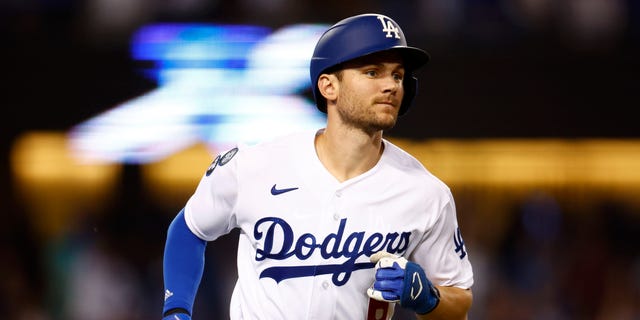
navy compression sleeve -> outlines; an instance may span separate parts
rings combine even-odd
[[[192,314],[193,303],[201,280],[204,268],[204,254],[206,246],[206,241],[199,238],[191,232],[186,223],[183,208],[169,226],[166,240],[163,260],[165,295],[163,314],[172,309],[180,308],[185,310]]]

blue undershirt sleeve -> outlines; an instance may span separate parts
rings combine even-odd
[[[204,255],[207,242],[199,238],[192,233],[188,227],[184,215],[184,209],[182,209],[169,226],[165,246],[163,261],[163,272],[165,292],[165,298],[163,310],[163,314],[169,310],[177,308],[181,308],[187,310],[191,315],[195,298],[202,276],[204,268]]]

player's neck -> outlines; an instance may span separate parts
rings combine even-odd
[[[338,181],[342,182],[358,176],[374,167],[379,160],[383,152],[382,135],[381,131],[372,135],[369,135],[362,132],[345,129],[341,130],[328,126],[327,129],[322,130],[317,134],[315,142],[316,153],[324,166]]]

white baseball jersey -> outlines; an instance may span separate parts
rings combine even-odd
[[[383,250],[403,256],[421,265],[433,284],[469,288],[473,282],[472,269],[458,228],[454,202],[448,187],[430,173],[414,158],[385,139],[382,157],[373,168],[357,177],[341,182],[332,176],[318,159],[314,145],[315,131],[291,135],[257,145],[233,149],[216,158],[185,207],[186,222],[193,233],[202,239],[211,241],[235,228],[241,229],[238,250],[238,278],[231,301],[230,312],[231,319],[365,319],[369,300],[366,291],[374,281],[374,266],[368,259],[372,253]]]

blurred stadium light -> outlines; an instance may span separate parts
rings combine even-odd
[[[151,64],[152,68],[142,69],[143,73],[157,82],[157,89],[121,104],[108,111],[75,126],[69,133],[70,144],[75,156],[84,161],[139,163],[154,162],[198,142],[218,147],[239,143],[253,143],[289,132],[323,127],[325,116],[316,109],[312,101],[303,95],[310,85],[308,65],[316,41],[327,26],[319,24],[303,24],[286,26],[274,31],[260,26],[191,24],[156,24],[143,27],[134,34],[131,47],[132,58],[144,64]]]

